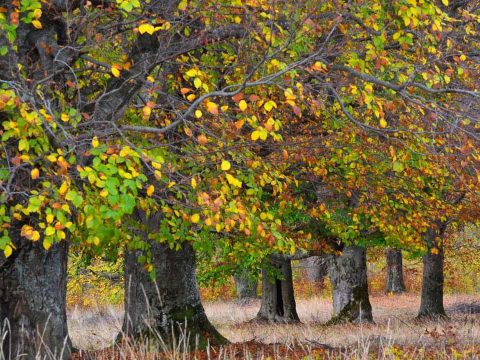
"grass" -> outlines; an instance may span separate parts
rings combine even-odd
[[[209,349],[205,352],[185,353],[180,347],[175,351],[161,356],[154,351],[146,350],[144,344],[127,344],[114,355],[110,352],[102,353],[97,352],[94,357],[98,359],[151,359],[161,358],[182,359],[195,358],[215,359],[248,358],[254,359],[270,357],[274,359],[295,358],[349,358],[361,359],[376,358],[383,359],[424,358],[480,358],[480,298],[470,295],[446,295],[445,306],[450,319],[434,321],[414,321],[419,304],[419,296],[411,294],[396,296],[371,296],[375,325],[354,326],[349,324],[329,326],[322,325],[331,317],[331,299],[313,298],[297,301],[297,308],[302,324],[296,325],[258,324],[249,322],[256,314],[260,304],[259,300],[254,300],[243,306],[233,301],[206,302],[204,306],[210,320],[225,337],[236,344],[219,349]],[[123,317],[121,309],[114,307],[97,310],[85,310],[75,309],[69,312],[69,328],[73,344],[78,348],[89,350],[97,350],[111,345],[121,327]]]

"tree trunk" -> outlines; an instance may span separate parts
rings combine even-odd
[[[55,244],[46,252],[41,242],[32,242],[21,237],[18,228],[15,234],[10,234],[16,247],[14,253],[7,259],[3,258],[0,267],[0,316],[3,340],[2,345],[5,359],[33,359],[40,358],[69,359],[71,350],[71,344],[68,334],[66,310],[66,294],[68,245],[67,241]]]
[[[418,315],[418,318],[422,318],[447,317],[443,304],[443,293],[444,275],[443,271],[444,261],[444,254],[442,238],[446,225],[442,224],[436,229],[430,228],[426,234],[427,252],[423,257],[423,269],[422,284],[421,303]]]
[[[328,260],[326,256],[313,256],[308,258],[301,261],[302,265],[305,269],[307,276],[308,280],[313,281],[320,283],[324,282],[325,278],[328,274]]]
[[[262,298],[261,307],[256,317],[256,321],[263,321],[287,323],[294,323],[300,321],[296,310],[293,285],[291,261],[287,260],[271,259],[271,265],[277,269],[281,273],[282,279],[277,278],[273,279],[269,278],[267,269],[262,269]]]
[[[240,300],[254,298],[258,298],[257,289],[258,282],[256,278],[253,278],[245,271],[234,275],[234,277],[236,288],[237,298]]]
[[[403,274],[402,253],[400,249],[388,248],[386,251],[387,275],[386,288],[384,292],[389,293],[399,294],[405,292],[406,290],[404,282]]]
[[[329,270],[333,291],[333,304],[334,316],[328,323],[348,322],[357,323],[369,323],[373,322],[372,309],[369,299],[367,277],[366,254],[365,248],[357,246],[346,246],[340,256],[332,256]]]
[[[201,302],[196,280],[194,251],[190,243],[183,243],[179,251],[171,250],[167,244],[162,244],[148,239],[155,273],[155,279],[151,280],[150,275],[137,260],[144,252],[127,250],[125,261],[125,315],[122,330],[121,337],[147,339],[158,343],[160,339],[169,347],[184,340],[189,347],[205,348],[207,344],[218,345],[227,343],[226,339],[213,327],[207,318]]]

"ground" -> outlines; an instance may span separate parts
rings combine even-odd
[[[470,295],[446,295],[445,304],[450,319],[437,321],[418,321],[414,320],[419,304],[419,297],[416,293],[397,296],[372,296],[371,301],[376,324],[365,326],[343,325],[326,326],[322,325],[331,317],[331,300],[317,297],[297,301],[297,308],[302,324],[298,325],[284,325],[258,324],[250,322],[258,310],[260,304],[258,300],[254,300],[243,306],[234,301],[222,301],[208,302],[204,304],[208,317],[221,333],[237,345],[221,349],[216,349],[190,356],[181,353],[181,343],[177,352],[163,357],[170,358],[206,358],[210,359],[245,358],[261,358],[262,354],[271,358],[323,358],[438,358],[480,358],[480,297]],[[112,307],[99,310],[82,310],[78,308],[71,310],[69,314],[69,329],[75,347],[87,350],[97,350],[109,346],[116,337],[121,326],[123,314],[120,308]],[[119,359],[150,358],[160,358],[154,349],[147,349],[145,344],[131,344],[120,350],[115,357]],[[81,358],[113,358],[112,354],[95,352],[94,355],[82,353]]]

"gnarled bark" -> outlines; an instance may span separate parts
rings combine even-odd
[[[340,256],[332,256],[329,269],[330,277],[333,289],[333,306],[334,314],[329,323],[345,322],[360,323],[369,323],[373,322],[372,309],[369,299],[367,277],[366,254],[365,248],[357,246],[346,246]]]
[[[283,279],[277,278],[271,280],[266,269],[262,269],[262,298],[261,307],[256,317],[256,321],[263,321],[287,323],[300,322],[296,309],[294,294],[291,262],[290,260],[270,259],[271,265],[278,269]]]
[[[66,241],[55,244],[46,252],[41,242],[32,242],[20,237],[18,230],[10,235],[17,249],[9,258],[1,260],[0,271],[0,318],[4,339],[2,345],[3,353],[6,359],[31,359],[42,358],[69,359],[71,350],[71,344],[68,334],[66,311],[66,293],[68,246]]]
[[[400,294],[406,291],[403,275],[403,268],[402,253],[400,249],[388,248],[386,251],[386,262],[387,266],[386,273],[387,271],[386,287],[385,292],[388,293]]]
[[[212,326],[207,317],[201,302],[196,280],[195,263],[195,254],[191,244],[185,242],[178,251],[170,249],[168,244],[161,244],[156,241],[147,239],[147,232],[155,232],[158,227],[159,218],[151,218],[147,219],[144,214],[137,214],[146,225],[147,230],[141,233],[149,244],[155,273],[153,282],[150,275],[138,261],[138,257],[144,254],[141,250],[127,250],[125,261],[125,315],[121,335],[129,338],[146,339],[157,342],[161,339],[169,347],[184,336],[188,336],[187,344],[191,347],[205,348],[207,344],[218,345],[227,343],[226,339]]]

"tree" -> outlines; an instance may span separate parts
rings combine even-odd
[[[422,282],[421,303],[418,315],[418,318],[433,317],[446,317],[445,310],[443,304],[443,296],[444,274],[443,270],[444,262],[443,238],[447,223],[437,223],[435,227],[431,227],[427,232],[426,239],[428,250],[423,257],[423,271]]]
[[[163,347],[170,347],[179,342],[182,337],[186,337],[185,341],[193,347],[204,348],[208,345],[219,345],[227,342],[225,338],[216,331],[207,318],[201,302],[196,280],[195,267],[195,254],[191,245],[187,242],[179,244],[179,249],[170,249],[168,245],[149,240],[149,236],[159,231],[162,216],[156,215],[149,216],[140,212],[135,220],[144,227],[140,235],[146,243],[150,244],[148,249],[149,255],[144,251],[128,249],[125,258],[125,315],[121,335],[130,338],[148,339],[152,342],[161,343]],[[148,255],[151,259],[154,269],[150,272],[142,266]]]
[[[255,320],[258,321],[263,321],[283,323],[295,323],[300,321],[296,309],[294,294],[291,261],[273,256],[269,260],[268,264],[276,271],[273,275],[269,273],[267,268],[262,269],[262,299],[261,306]]]
[[[333,290],[333,316],[329,323],[330,324],[346,321],[354,323],[369,323],[373,322],[372,309],[369,299],[367,276],[366,257],[366,249],[356,246],[346,246],[343,250],[340,256],[332,256],[329,272]]]
[[[403,277],[403,268],[402,253],[400,249],[391,248],[387,248],[385,252],[386,258],[386,268],[387,276],[385,292],[397,294],[405,292],[406,290]]]

